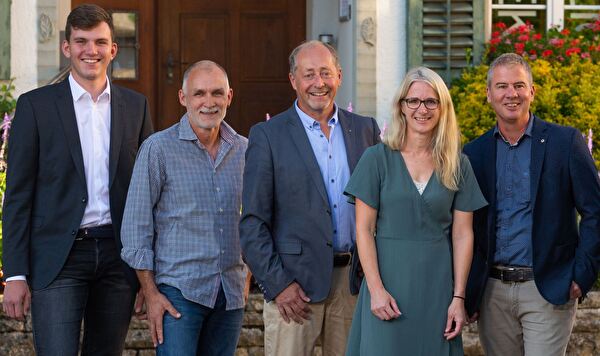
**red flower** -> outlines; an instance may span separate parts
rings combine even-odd
[[[501,30],[505,30],[507,28],[506,24],[502,22],[498,22],[496,25],[497,28]]]
[[[592,57],[590,55],[590,53],[586,52],[585,52],[581,54],[581,58],[584,59]]]
[[[494,31],[491,36],[492,38],[496,38],[500,37],[501,33],[500,31]]]
[[[514,44],[515,52],[518,54],[522,54],[524,51],[525,44],[520,42],[518,42]]]
[[[577,47],[570,47],[572,48],[568,48],[565,53],[566,56],[570,56],[574,54],[578,54],[581,53],[581,49]]]
[[[574,47],[578,45],[579,45],[580,41],[580,39],[573,39],[571,42],[571,46]]]
[[[489,43],[493,45],[499,44],[501,42],[501,38],[493,38],[491,39],[490,39]]]
[[[566,29],[563,29],[560,33],[563,35],[568,36],[570,34],[570,30],[565,28]]]
[[[542,35],[539,33],[533,35],[533,40],[538,41],[542,39]]]
[[[559,47],[559,48],[563,46],[564,45],[564,41],[563,39],[555,38],[551,38],[549,42],[552,46]]]
[[[518,40],[523,42],[527,42],[529,39],[529,35],[525,34],[518,36]]]
[[[517,28],[519,32],[519,33],[523,34],[527,34],[529,31],[529,29],[527,25],[521,25]]]
[[[542,53],[542,57],[548,57],[553,55],[553,51],[551,50],[544,50]]]
[[[492,53],[494,53],[496,51],[496,47],[492,46],[489,47],[489,52]]]
[[[537,51],[535,49],[531,49],[529,52],[530,55],[536,55],[537,57]]]
[[[588,48],[588,51],[592,52],[597,49],[596,48],[594,45],[590,45]]]

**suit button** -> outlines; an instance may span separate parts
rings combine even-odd
[[[87,202],[87,198],[83,197],[85,198],[82,198],[82,203],[86,203]]]
[[[76,235],[76,231],[74,230],[72,230],[71,235],[74,235],[72,236]]]

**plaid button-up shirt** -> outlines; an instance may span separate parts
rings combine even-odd
[[[214,161],[195,135],[185,114],[178,124],[149,137],[140,148],[136,162],[128,194],[121,234],[123,245],[120,257],[134,269],[154,271],[156,285],[165,284],[178,288],[186,299],[213,308],[222,283],[227,302],[226,310],[242,308],[244,304],[243,292],[247,268],[242,261],[238,227],[240,216],[243,168],[247,139],[239,135],[223,121],[220,127],[220,143],[217,155]]]

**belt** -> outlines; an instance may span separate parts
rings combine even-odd
[[[92,239],[113,239],[114,235],[113,226],[110,224],[100,226],[84,228],[78,230],[75,240]]]
[[[522,282],[529,281],[534,279],[533,270],[529,267],[521,267],[499,266],[493,266],[490,271],[490,277],[496,279],[500,280],[503,282]]]
[[[338,253],[334,254],[333,259],[333,263],[334,267],[344,267],[350,264],[351,259],[351,255],[350,251],[345,253]]]

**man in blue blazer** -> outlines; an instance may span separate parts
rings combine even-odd
[[[265,355],[311,355],[317,339],[323,334],[323,354],[343,356],[356,298],[350,291],[349,283],[356,295],[360,281],[356,266],[358,260],[350,258],[354,247],[354,207],[346,201],[343,191],[351,173],[365,149],[379,141],[379,129],[374,119],[353,114],[339,108],[334,101],[342,76],[336,52],[332,47],[315,40],[299,45],[290,55],[290,81],[297,94],[297,100],[291,108],[268,121],[256,125],[250,130],[244,175],[242,219],[240,223],[240,236],[243,254],[265,297]]]
[[[600,261],[600,183],[597,170],[580,132],[573,128],[545,122],[528,111],[535,94],[530,66],[518,54],[506,54],[499,57],[491,64],[488,74],[487,97],[497,116],[497,126],[464,147],[464,152],[468,155],[482,192],[490,205],[474,213],[475,250],[472,267],[467,288],[467,310],[473,321],[478,317],[480,337],[486,355],[564,355],[575,318],[578,298],[585,296],[597,278]],[[578,225],[577,212],[581,218]]]
[[[152,131],[148,102],[143,95],[110,83],[107,76],[108,65],[117,53],[111,16],[103,9],[95,5],[80,5],[68,15],[62,51],[72,64],[69,78],[61,83],[38,88],[19,97],[9,140],[7,177],[3,216],[4,266],[7,278],[3,308],[8,317],[22,319],[31,305],[35,347],[37,355],[78,355],[82,319],[85,319],[81,355],[121,355],[131,316],[137,285],[135,274],[120,258],[121,241],[119,235],[128,187],[139,145]]]

